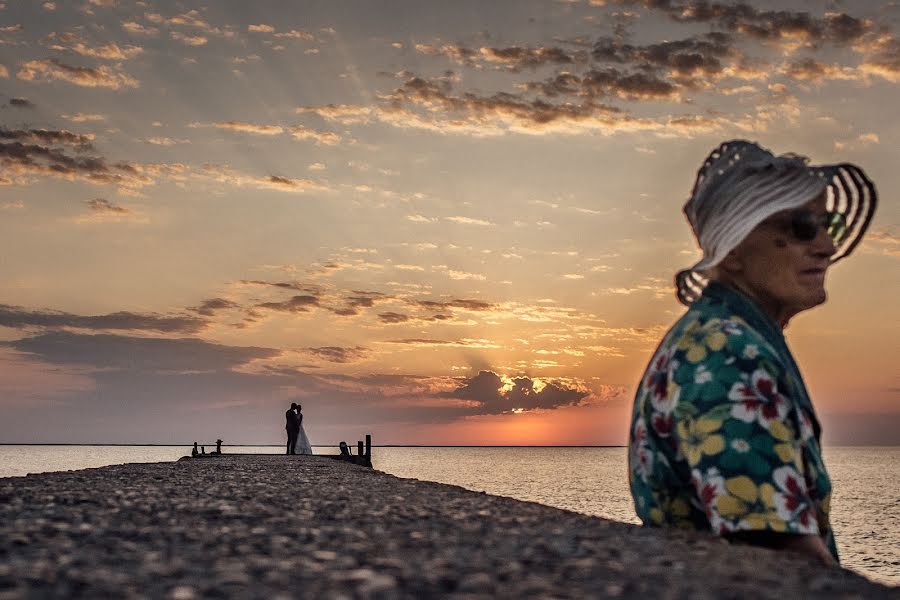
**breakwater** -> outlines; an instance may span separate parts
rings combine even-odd
[[[657,531],[441,484],[401,479],[365,467],[314,456],[222,456],[215,459],[128,465],[0,479],[0,597],[173,597],[305,597],[414,598],[457,595],[472,597],[835,597],[900,598],[900,590],[883,587],[846,571],[824,569],[801,558],[753,548],[731,546],[714,538],[686,533]]]

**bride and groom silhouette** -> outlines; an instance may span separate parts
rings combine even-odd
[[[301,411],[302,407],[296,403],[292,403],[289,410],[285,414],[286,418],[287,448],[286,454],[290,455],[303,454],[313,454],[311,445],[302,424],[303,416]]]

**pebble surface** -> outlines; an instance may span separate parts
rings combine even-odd
[[[825,569],[798,556],[733,545],[705,535],[654,530],[441,484],[399,478],[371,469],[314,456],[223,456],[166,463],[136,464],[0,479],[0,598],[246,598],[567,598],[900,598],[900,589],[880,586],[848,571]]]

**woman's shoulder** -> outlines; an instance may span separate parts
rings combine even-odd
[[[763,361],[780,363],[778,353],[766,339],[764,335],[747,322],[743,317],[728,310],[727,306],[696,303],[678,321],[667,336],[665,344],[673,356],[677,356],[681,361],[693,364],[726,362],[730,365],[736,361],[758,362]]]

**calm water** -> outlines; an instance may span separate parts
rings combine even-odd
[[[436,481],[631,523],[638,523],[632,507],[625,470],[626,452],[625,448],[373,448],[374,468],[402,477]],[[832,517],[843,565],[882,583],[900,586],[900,447],[842,447],[826,449],[826,458],[834,486]],[[0,477],[19,476],[29,473],[87,468],[127,462],[152,462],[174,460],[190,452],[186,447],[34,446],[0,446]],[[242,452],[277,453],[276,447],[246,447],[234,450]],[[314,448],[317,454],[336,453],[337,448]]]

